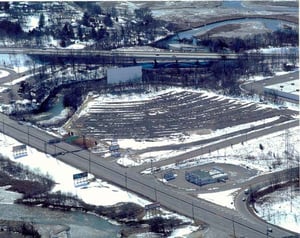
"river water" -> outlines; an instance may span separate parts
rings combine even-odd
[[[178,38],[182,39],[184,38],[189,39],[193,38],[194,35],[200,34],[217,27],[235,23],[236,24],[241,23],[258,21],[263,23],[267,28],[273,31],[280,28],[279,27],[283,24],[282,23],[292,24],[290,23],[285,21],[273,19],[255,18],[246,18],[242,19],[238,19],[230,20],[219,22],[208,24],[207,25],[196,28],[182,32],[179,33],[175,36],[169,40],[169,43],[176,43],[178,40]]]
[[[43,236],[44,237],[48,237],[50,233],[60,228],[69,227],[70,229],[69,233],[71,238],[93,238],[97,237],[106,238],[114,238],[118,236],[121,226],[112,224],[103,218],[90,214],[75,211],[71,212],[65,212],[37,207],[31,207],[17,204],[13,204],[13,201],[21,196],[20,194],[8,191],[3,188],[0,188],[0,219],[7,220],[33,222]]]

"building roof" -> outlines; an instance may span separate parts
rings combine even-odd
[[[196,170],[189,172],[191,175],[198,176],[200,178],[204,178],[211,177],[209,172],[207,171],[199,170]]]
[[[271,85],[267,86],[264,87],[267,89],[268,89],[280,91],[287,93],[298,95],[299,95],[299,80],[294,80],[286,82]]]

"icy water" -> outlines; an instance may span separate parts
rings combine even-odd
[[[64,227],[70,227],[70,232],[71,238],[83,238],[81,237],[90,238],[100,237],[103,238],[113,238],[117,237],[120,230],[120,226],[112,224],[106,220],[97,216],[80,212],[64,212],[52,210],[45,208],[35,207],[31,207],[17,204],[13,204],[13,200],[21,196],[19,194],[7,191],[0,187],[0,219],[7,220],[11,220],[31,222],[35,224],[39,227],[39,232],[43,233],[43,237],[47,237],[51,232],[53,228],[57,228],[57,226]]]
[[[59,117],[64,109],[65,109],[63,103],[63,95],[61,94],[57,94],[53,99],[51,103],[50,103],[45,111],[34,115],[33,116],[32,118],[37,121],[44,121],[49,120],[55,117]]]

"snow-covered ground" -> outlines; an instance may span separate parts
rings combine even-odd
[[[239,188],[237,189],[233,189],[220,192],[210,193],[202,194],[198,194],[198,198],[204,199],[217,204],[231,209],[235,209],[234,204],[234,198]]]
[[[80,173],[81,171],[66,164],[47,154],[45,154],[31,147],[27,146],[27,156],[22,157],[15,159],[12,152],[13,146],[21,145],[21,143],[12,138],[0,133],[0,154],[1,154],[11,160],[18,162],[23,165],[40,174],[49,176],[57,183],[53,189],[52,192],[60,191],[67,194],[75,195],[84,201],[89,204],[107,206],[116,204],[122,202],[132,202],[144,206],[153,202],[142,198],[100,179],[94,180],[92,174],[89,174],[88,178],[94,181],[83,187],[74,186],[73,174]],[[198,229],[198,226],[186,226],[174,231],[174,233],[169,236],[170,238],[181,237]],[[6,195],[13,196],[11,197],[16,199],[21,196],[13,192],[4,192],[0,194],[4,194],[4,198],[0,196],[0,203],[13,203],[12,199],[7,199]],[[168,217],[173,216],[183,220],[186,222],[191,222],[191,220],[187,218],[162,209],[163,216]],[[6,188],[0,188],[1,191]]]
[[[4,70],[1,70],[0,68],[0,78],[5,77],[9,75],[9,72]]]
[[[27,71],[33,63],[32,62],[31,58],[24,54],[13,54],[15,55],[7,54],[0,54],[0,65],[6,67],[11,68],[18,73],[21,73]],[[0,73],[0,77],[5,77],[1,75]],[[37,64],[36,65],[37,67]]]
[[[298,186],[298,189],[288,187],[290,188],[285,188],[266,195],[258,200],[265,202],[261,203],[256,203],[255,206],[258,212],[257,214],[264,219],[269,222],[293,231],[300,233],[300,191]]]
[[[134,194],[130,193],[99,179],[89,184],[86,189],[79,188],[74,186],[73,178],[73,174],[83,172],[60,161],[49,155],[42,153],[31,147],[27,147],[28,155],[15,160],[12,150],[13,146],[20,145],[19,142],[7,136],[0,134],[0,142],[1,154],[30,168],[34,171],[44,175],[49,174],[57,184],[53,189],[53,192],[60,191],[64,193],[70,193],[76,195],[84,201],[91,204],[100,205],[112,205],[121,202],[134,202],[142,206],[151,202],[140,198]]]
[[[239,144],[235,145],[212,152],[209,154],[204,154],[198,158],[194,158],[194,161],[200,160],[201,162],[210,161],[216,161],[221,163],[225,163],[243,166],[248,168],[257,170],[260,173],[266,173],[270,172],[270,167],[274,170],[281,170],[287,168],[287,165],[293,166],[297,166],[298,164],[297,158],[299,158],[300,138],[299,139],[300,130],[300,126],[283,132],[278,132],[244,142],[243,144]],[[287,145],[289,152],[293,159],[288,161],[288,165],[287,163],[285,150]],[[273,162],[275,167],[276,168],[272,168]],[[259,146],[262,145],[263,149]]]

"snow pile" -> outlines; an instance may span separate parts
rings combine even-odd
[[[85,45],[80,43],[76,43],[71,45],[70,44],[67,48],[66,46],[66,49],[84,49],[85,47]]]

